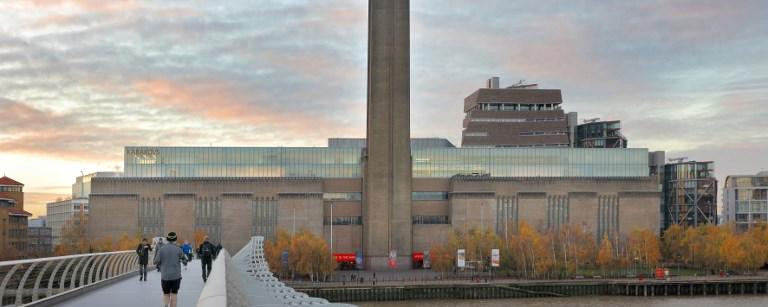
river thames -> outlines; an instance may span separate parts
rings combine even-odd
[[[662,307],[708,307],[741,306],[747,307],[768,305],[768,295],[756,295],[754,296],[730,296],[708,297],[632,297],[601,296],[583,297],[521,299],[475,300],[421,300],[386,302],[358,302],[352,303],[362,307],[377,307],[434,306],[469,307],[499,307],[504,306],[563,307],[567,306],[580,307],[605,306],[624,307],[637,307],[641,306]]]

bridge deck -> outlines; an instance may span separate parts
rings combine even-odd
[[[160,281],[160,274],[155,269],[148,273],[148,282],[138,282],[138,272],[135,277],[128,278],[107,286],[87,292],[62,303],[56,306],[74,307],[87,306],[108,306],[112,307],[127,306],[140,306],[144,307],[155,306],[162,306],[162,291]],[[201,265],[199,260],[194,260],[188,264],[186,271],[182,266],[182,281],[179,292],[178,299],[178,306],[194,306],[196,305],[202,289],[204,285],[201,274],[202,270]]]

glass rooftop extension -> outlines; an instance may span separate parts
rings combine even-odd
[[[124,160],[124,177],[309,177],[332,178],[362,178],[362,149],[353,147],[125,147]],[[473,175],[499,177],[648,177],[648,149],[616,149],[560,148],[470,148],[425,147],[412,149],[413,167],[413,178],[449,178],[455,175]]]

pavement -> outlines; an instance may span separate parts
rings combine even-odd
[[[160,280],[160,273],[153,269],[147,273],[147,282],[139,281],[138,272],[134,276],[97,289],[90,291],[59,304],[57,306],[73,307],[90,306],[107,306],[112,307],[129,306],[133,307],[137,306],[146,307],[163,306],[162,290]],[[182,280],[178,295],[178,301],[177,306],[195,306],[204,285],[200,261],[196,259],[189,263],[186,270],[182,267]]]

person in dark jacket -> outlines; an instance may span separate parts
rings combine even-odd
[[[213,244],[208,241],[208,237],[206,236],[203,243],[199,245],[198,251],[201,260],[202,268],[202,276],[205,283],[207,278],[210,274],[212,267],[212,261],[215,256],[216,252],[216,248]]]
[[[146,238],[143,238],[141,243],[138,246],[136,250],[139,260],[139,265],[140,281],[147,281],[147,269],[149,253],[152,251],[152,247],[148,242]]]

